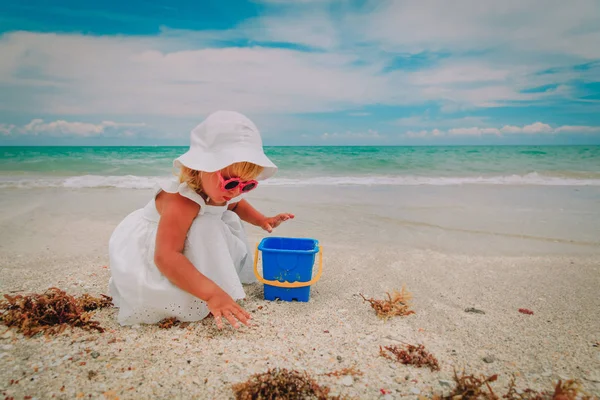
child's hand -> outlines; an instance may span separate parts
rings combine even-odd
[[[283,222],[289,219],[293,219],[294,215],[293,214],[285,213],[281,213],[276,216],[272,217],[267,217],[260,225],[261,228],[271,233],[273,229],[280,225]]]
[[[207,300],[207,306],[214,318],[219,330],[223,328],[222,317],[225,317],[234,328],[239,328],[238,320],[250,327],[249,320],[251,319],[251,315],[247,312],[238,304],[223,290],[219,290],[218,292]]]

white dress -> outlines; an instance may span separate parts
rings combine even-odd
[[[253,272],[253,257],[242,222],[238,215],[226,209],[229,203],[240,201],[241,197],[233,199],[223,206],[206,205],[202,197],[184,183],[180,184],[176,179],[160,185],[146,206],[131,213],[116,227],[109,241],[109,255],[111,274],[109,282],[109,292],[116,307],[119,307],[118,322],[122,325],[145,323],[152,324],[169,317],[175,317],[181,321],[198,321],[210,314],[205,302],[172,284],[158,269],[154,262],[155,243],[158,223],[160,216],[156,210],[155,197],[161,190],[171,193],[177,193],[200,204],[200,209],[187,234],[183,253],[200,272],[213,281],[235,300],[245,298],[245,293],[241,283],[257,282]]]

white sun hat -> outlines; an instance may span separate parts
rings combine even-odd
[[[264,167],[263,171],[256,180],[264,180],[274,175],[278,167],[264,154],[260,132],[252,121],[245,116],[237,112],[220,110],[212,113],[202,122],[191,131],[190,138],[190,147],[188,151],[173,161],[173,165],[177,168],[184,166],[194,170],[209,172],[218,171],[236,162],[249,162]]]

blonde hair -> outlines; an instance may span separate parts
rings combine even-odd
[[[239,162],[230,165],[227,167],[221,170],[224,178],[233,177],[238,177],[243,180],[247,180],[256,179],[262,172],[265,168],[249,162]],[[198,193],[202,193],[203,191],[201,177],[201,171],[195,170],[182,166],[179,173],[179,183],[185,183],[191,188]]]

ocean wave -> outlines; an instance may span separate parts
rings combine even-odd
[[[385,176],[381,175],[365,176],[333,176],[290,178],[272,178],[262,183],[266,186],[375,186],[379,185],[406,186],[428,185],[433,186],[480,185],[530,185],[553,186],[600,186],[600,179],[549,176],[540,174],[534,172],[522,175],[449,177],[429,176]],[[156,177],[136,176],[132,175],[120,176],[85,175],[63,178],[26,178],[8,177],[0,178],[0,188],[95,188],[151,189],[156,187],[160,183],[170,179],[164,176]]]
[[[0,188],[74,188],[112,188],[135,189],[152,189],[162,182],[168,180],[168,178],[162,177],[149,177],[129,175],[123,176],[111,176],[85,175],[65,178],[51,178],[33,179],[29,178],[19,179],[14,179],[8,178],[0,179]]]
[[[580,179],[546,176],[535,173],[530,173],[523,175],[515,175],[480,177],[475,176],[467,177],[442,177],[410,176],[390,176],[334,177],[321,177],[294,179],[286,178],[273,178],[269,184],[285,186],[300,185],[380,185],[413,186],[425,185],[436,186],[475,185],[531,185],[554,186],[600,186],[600,179]]]

